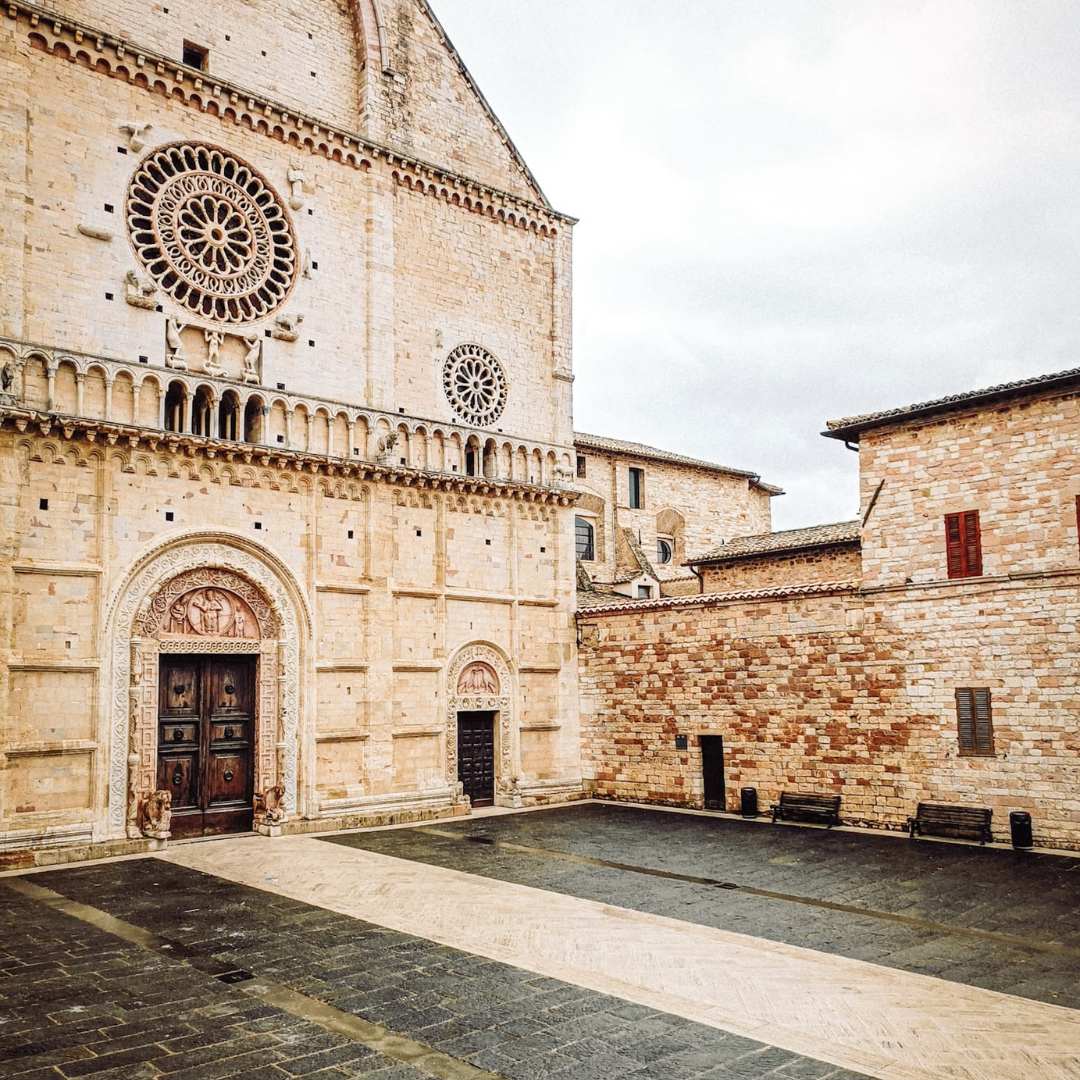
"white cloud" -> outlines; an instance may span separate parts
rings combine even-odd
[[[735,0],[645,4],[638,0],[436,0],[440,17],[556,206],[583,218],[575,233],[575,408],[578,427],[641,440],[759,470],[790,493],[775,505],[778,527],[851,516],[856,502],[854,455],[817,435],[828,418],[1080,364],[1080,309],[1073,298],[1080,269],[1080,201],[1075,197],[1080,160],[1080,23],[1070,0],[956,0],[897,4],[891,0]]]

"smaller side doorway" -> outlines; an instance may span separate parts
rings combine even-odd
[[[494,804],[494,763],[495,755],[494,738],[495,716],[494,712],[459,712],[458,717],[458,778],[463,786],[463,793],[469,797],[473,807],[489,806]]]
[[[704,805],[707,810],[726,810],[724,769],[723,740],[721,736],[702,735],[700,738],[704,787]]]

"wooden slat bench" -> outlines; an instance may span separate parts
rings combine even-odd
[[[991,825],[992,809],[959,805],[928,803],[919,803],[915,815],[908,818],[909,835],[912,840],[917,836],[929,835],[965,839],[976,839],[985,844],[992,839]]]
[[[821,795],[786,791],[781,793],[779,802],[772,807],[772,819],[774,824],[779,820],[801,821],[823,824],[831,827],[840,823],[839,813],[841,802],[841,795]]]

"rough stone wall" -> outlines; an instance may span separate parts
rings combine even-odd
[[[14,4],[0,15],[0,182],[12,208],[0,237],[0,363],[19,368],[0,439],[0,847],[15,843],[118,838],[104,814],[117,750],[112,642],[105,639],[109,606],[143,552],[207,530],[282,567],[312,619],[298,671],[299,814],[326,821],[348,814],[422,814],[433,791],[447,809],[456,779],[447,767],[449,669],[464,644],[484,641],[509,658],[510,722],[500,739],[500,785],[526,801],[571,796],[580,771],[574,638],[572,509],[554,487],[571,462],[570,225],[512,198],[480,196],[485,184],[530,195],[516,163],[416,2],[385,5],[390,60],[408,60],[396,77],[360,64],[346,4],[276,1],[227,7],[189,0],[143,8],[121,0],[88,5],[61,2],[56,9],[127,39],[121,48],[53,20],[35,23]],[[302,267],[282,307],[242,325],[201,320],[159,288],[130,302],[129,271],[148,284],[125,227],[125,196],[138,162],[173,140],[210,143],[252,165],[288,209]],[[442,363],[464,342],[483,345],[501,360],[509,388],[505,413],[486,430],[467,427],[442,393]],[[354,131],[358,126],[452,168],[473,170],[468,183],[374,152],[281,113],[258,94]],[[211,48],[209,73],[244,84],[254,103],[137,56],[139,44],[179,59],[184,38]],[[466,472],[465,439],[477,440],[478,464],[492,482],[476,489],[444,475]],[[180,431],[165,433],[169,384],[187,387]],[[220,440],[218,403],[237,396],[239,431]],[[167,337],[167,319],[178,318],[186,370],[180,370]],[[213,402],[209,430],[195,430],[201,396]],[[221,333],[219,374],[211,372],[211,333]],[[548,488],[523,492],[510,479]],[[244,372],[252,348],[258,370]]]
[[[860,573],[860,554],[857,545],[844,545],[802,553],[788,554],[780,553],[740,559],[733,562],[702,566],[701,570],[705,593],[719,593],[821,583],[858,580]]]
[[[579,614],[584,772],[596,795],[701,807],[703,796],[699,734],[723,736],[727,807],[736,810],[740,786],[754,786],[767,806],[785,789],[842,793],[842,816],[849,821],[899,828],[921,799],[992,807],[996,839],[1008,839],[1008,811],[1019,809],[1033,813],[1037,842],[1080,849],[1080,737],[1076,723],[1080,702],[1075,676],[1080,611],[1079,573],[1039,583],[941,585],[897,591],[654,607],[613,615]],[[980,685],[992,689],[995,753],[991,758],[959,756],[954,690]],[[691,736],[688,751],[675,749],[676,733]]]
[[[1076,567],[1080,553],[1077,531],[1076,497],[1080,494],[1080,396],[1074,394],[1011,403],[958,416],[864,433],[860,439],[860,488],[864,515],[881,481],[886,480],[863,532],[862,547],[865,584],[882,586],[933,581],[946,577],[944,516],[948,513],[979,510],[985,576]]]
[[[771,499],[767,492],[750,484],[747,478],[618,454],[584,449],[577,452],[587,460],[587,475],[574,483],[587,497],[581,508],[592,511],[605,527],[598,529],[596,559],[586,565],[596,582],[610,582],[616,573],[616,537],[618,528],[631,528],[661,580],[686,577],[686,558],[727,539],[771,530]],[[629,467],[643,468],[645,475],[643,510],[629,509]],[[676,535],[675,556],[667,566],[656,563],[657,536]],[[678,522],[677,529],[671,530],[671,523]],[[601,533],[605,543],[600,547]]]
[[[250,130],[30,48],[25,23],[3,20],[5,89],[0,136],[10,152],[0,165],[4,185],[16,208],[1,240],[0,335],[161,366],[166,354],[165,319],[172,311],[141,310],[125,303],[125,273],[141,268],[127,240],[123,208],[129,181],[140,159],[157,147],[176,140],[203,140],[225,147],[259,170],[282,199],[289,196],[288,170],[298,164],[304,176],[303,207],[290,212],[304,267],[282,311],[304,317],[295,342],[272,337],[273,316],[245,325],[243,333],[263,336],[263,384],[313,396],[453,423],[455,418],[442,389],[442,364],[450,350],[463,343],[481,344],[500,359],[511,387],[506,412],[498,424],[507,435],[570,445],[570,390],[556,372],[569,366],[569,236],[545,236],[476,214],[439,197],[408,190],[396,183],[382,162],[365,171],[301,152]],[[140,152],[131,151],[118,123],[153,122]],[[104,232],[106,241],[83,234],[80,226]],[[74,101],[79,109],[57,108],[57,103]],[[568,449],[559,455],[562,466],[569,464]]]
[[[331,0],[262,0],[257,4],[216,4],[203,0],[170,0],[144,5],[133,0],[51,0],[48,8],[180,62],[185,40],[210,50],[208,72],[350,130],[361,131],[361,71],[353,20],[347,4]]]
[[[180,62],[185,40],[209,50],[208,73],[323,121],[389,145],[498,189],[535,200],[540,196],[444,42],[424,3],[410,0],[282,0],[224,6],[205,0],[172,0],[146,5],[130,0],[97,0],[91,5],[75,0],[56,0],[47,6],[65,16]],[[383,70],[378,44],[364,38],[363,23],[375,23],[375,5],[381,16],[390,71]]]
[[[0,503],[7,540],[0,591],[0,710],[5,766],[0,773],[0,834],[84,824],[105,836],[103,783],[110,747],[107,702],[109,644],[104,636],[109,603],[141,553],[154,543],[203,530],[248,537],[283,562],[300,586],[313,619],[312,638],[304,643],[302,758],[313,760],[312,790],[301,790],[301,804],[324,816],[334,800],[356,799],[378,806],[380,797],[421,795],[454,783],[445,774],[447,663],[463,645],[488,641],[509,655],[523,688],[513,694],[516,775],[524,792],[532,781],[572,780],[578,768],[577,693],[569,567],[573,566],[569,507],[535,505],[507,498],[453,496],[385,483],[334,484],[285,470],[178,459],[164,450],[133,453],[61,436],[21,435],[9,427],[0,432]]]

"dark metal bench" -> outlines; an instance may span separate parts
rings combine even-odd
[[[908,818],[909,835],[912,840],[917,836],[930,835],[964,839],[976,839],[984,844],[992,840],[991,824],[992,809],[948,804],[919,803],[915,815]]]
[[[779,802],[772,807],[772,819],[774,824],[779,820],[801,821],[823,824],[831,827],[840,823],[839,813],[841,802],[841,795],[820,795],[785,791],[781,793]]]

